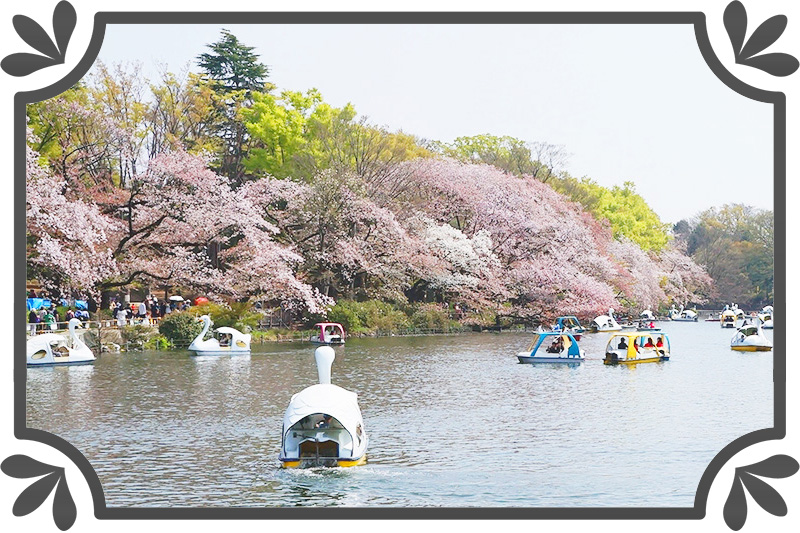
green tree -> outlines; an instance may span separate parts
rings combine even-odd
[[[219,173],[229,177],[238,185],[246,179],[244,162],[249,151],[250,139],[247,129],[241,118],[241,112],[252,104],[253,95],[257,92],[270,92],[274,87],[265,81],[270,71],[266,66],[258,62],[258,56],[253,52],[254,48],[244,45],[229,30],[223,30],[220,40],[207,46],[211,52],[198,55],[198,64],[217,95],[215,102],[217,117],[216,133],[222,141],[222,146],[218,154],[217,169]]]
[[[610,189],[601,186],[590,179],[586,178],[578,180],[565,173],[551,181],[553,188],[582,205],[597,218],[601,220],[609,220],[614,237],[624,236],[637,244],[644,250],[657,252],[663,250],[669,239],[667,232],[669,226],[661,222],[658,216],[640,195],[636,193],[634,182],[625,182],[622,187],[616,185]]]

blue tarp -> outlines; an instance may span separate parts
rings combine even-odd
[[[27,310],[29,311],[33,309],[37,310],[41,308],[50,308],[52,302],[48,299],[34,298],[28,298],[26,303],[27,305]]]
[[[88,310],[88,305],[86,301],[80,300],[75,300],[75,307],[80,310]]]

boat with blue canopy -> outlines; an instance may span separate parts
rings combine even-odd
[[[585,358],[585,353],[580,348],[573,334],[566,332],[537,332],[534,336],[526,351],[518,353],[517,356],[520,363],[581,363]]]
[[[585,332],[585,328],[581,326],[580,322],[576,316],[568,315],[570,316],[562,316],[558,317],[555,324],[552,329],[556,332],[561,332],[570,333],[576,340],[581,341],[581,334]]]

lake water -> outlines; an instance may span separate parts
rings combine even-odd
[[[660,323],[673,345],[670,362],[611,368],[600,361],[609,334],[585,335],[580,343],[588,359],[578,367],[518,364],[515,354],[527,347],[531,333],[481,333],[447,336],[351,339],[336,351],[332,382],[357,393],[370,440],[367,465],[344,469],[281,470],[278,460],[282,416],[291,395],[318,381],[311,343],[255,345],[251,356],[191,357],[187,351],[102,354],[93,366],[27,369],[27,426],[57,434],[78,448],[98,472],[108,507],[133,506],[390,506],[499,507],[622,506],[692,507],[700,477],[714,456],[729,442],[751,431],[773,426],[773,353],[738,353],[728,347],[733,331],[711,323]]]

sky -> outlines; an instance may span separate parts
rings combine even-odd
[[[488,133],[564,146],[570,156],[563,168],[576,178],[586,176],[607,187],[630,181],[665,223],[692,217],[707,208],[740,202],[762,209],[773,209],[772,106],[741,97],[718,80],[702,59],[691,25],[232,25],[226,28],[253,50],[270,69],[269,80],[280,89],[301,90],[318,88],[326,101],[337,107],[349,102],[372,123],[432,140],[451,142],[457,137]],[[99,59],[106,63],[140,62],[145,76],[156,82],[160,68],[175,72],[187,67],[197,72],[196,57],[220,37],[222,27],[211,25],[108,25]]]

